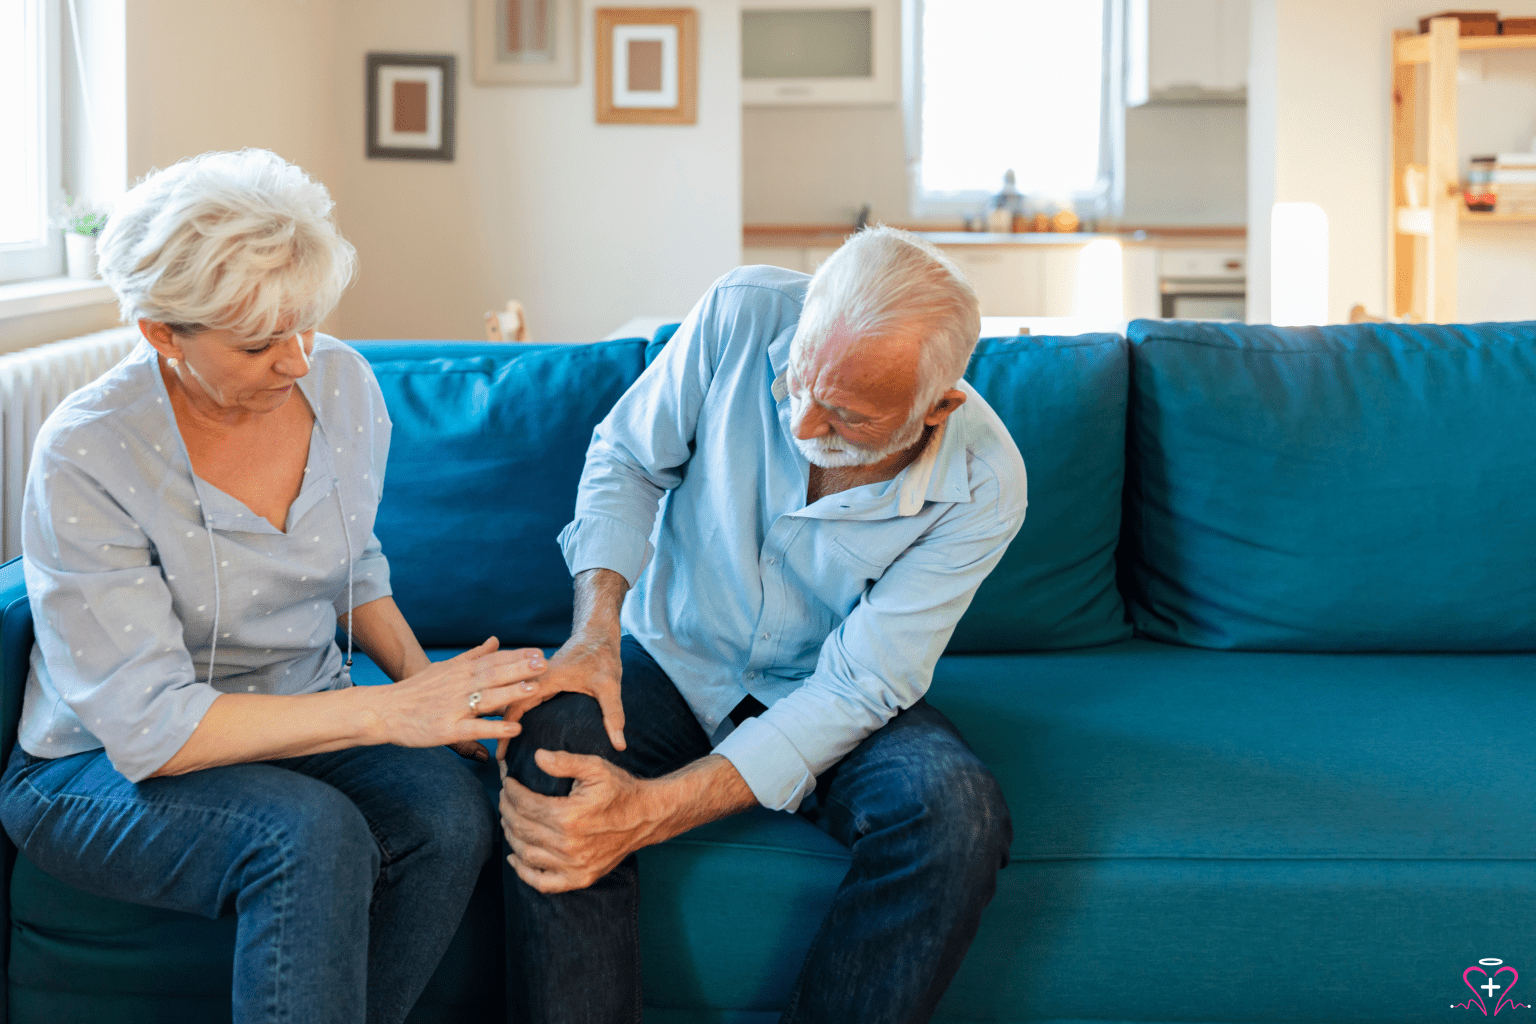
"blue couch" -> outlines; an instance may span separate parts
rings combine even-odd
[[[1015,818],[1013,855],[975,945],[939,1010],[943,1022],[1440,1022],[1482,1014],[1531,1015],[1527,987],[1486,960],[1536,971],[1526,912],[1536,899],[1536,324],[1298,328],[1136,321],[1127,335],[982,340],[967,375],[1012,430],[1029,466],[1031,503],[1025,527],[961,623],[930,692],[1000,779]],[[396,430],[378,531],[391,558],[399,603],[433,653],[453,653],[494,632],[506,642],[556,646],[569,626],[571,587],[553,538],[569,517],[590,428],[667,340],[666,336],[575,346],[362,342],[389,402]],[[642,853],[646,1021],[685,1024],[775,1021],[818,919],[847,865],[846,851],[795,817],[760,810],[712,824]],[[44,876],[4,842],[8,1018],[17,1022],[226,1020],[233,919],[207,920],[94,898]],[[491,863],[452,948],[411,1020],[497,1019],[503,1005],[500,865]],[[0,567],[1,754],[13,743],[32,630],[18,563]]]

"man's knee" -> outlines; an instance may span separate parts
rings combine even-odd
[[[612,759],[615,753],[603,724],[601,710],[596,700],[588,695],[568,692],[560,694],[524,715],[521,721],[522,733],[511,741],[507,757],[508,774],[535,792],[559,796],[568,795],[573,780],[550,777],[534,761],[534,751],[541,749],[596,755]]]
[[[962,749],[936,757],[910,776],[905,796],[907,812],[917,823],[924,855],[957,875],[972,873],[988,876],[1006,865],[1012,838],[1011,818],[1000,787],[992,773],[970,751]]]

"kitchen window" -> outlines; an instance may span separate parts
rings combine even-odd
[[[1118,169],[1123,120],[1123,0],[908,0],[904,21],[904,98],[910,190],[914,217],[972,214],[1001,186],[1005,171],[1014,170],[1018,189],[1037,204],[1071,205],[1084,219],[1117,215],[1121,206]]]
[[[58,199],[53,181],[58,178],[60,143],[57,3],[49,0],[8,0],[0,5],[0,139],[4,139],[5,158],[0,160],[0,282],[50,276],[62,273],[62,243],[59,233],[48,225],[49,206]]]

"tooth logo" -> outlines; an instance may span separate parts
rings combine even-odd
[[[1462,976],[1465,984],[1472,993],[1471,999],[1459,1004],[1453,1004],[1452,1008],[1478,1009],[1486,1016],[1490,1015],[1487,1003],[1493,1003],[1492,1015],[1497,1016],[1500,1011],[1507,1008],[1511,1009],[1530,1008],[1530,1004],[1519,1002],[1512,998],[1511,994],[1518,981],[1518,971],[1497,958],[1483,958],[1478,963],[1465,969]],[[1483,983],[1475,983],[1473,974],[1482,975]],[[1487,997],[1486,1002],[1483,995],[1486,991]]]

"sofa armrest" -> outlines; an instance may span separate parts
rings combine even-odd
[[[17,558],[0,566],[0,771],[8,762],[16,739],[33,642],[32,614],[26,594],[21,559]],[[0,1024],[8,1021],[8,977],[10,926],[9,896],[16,851],[8,836],[0,829]]]

